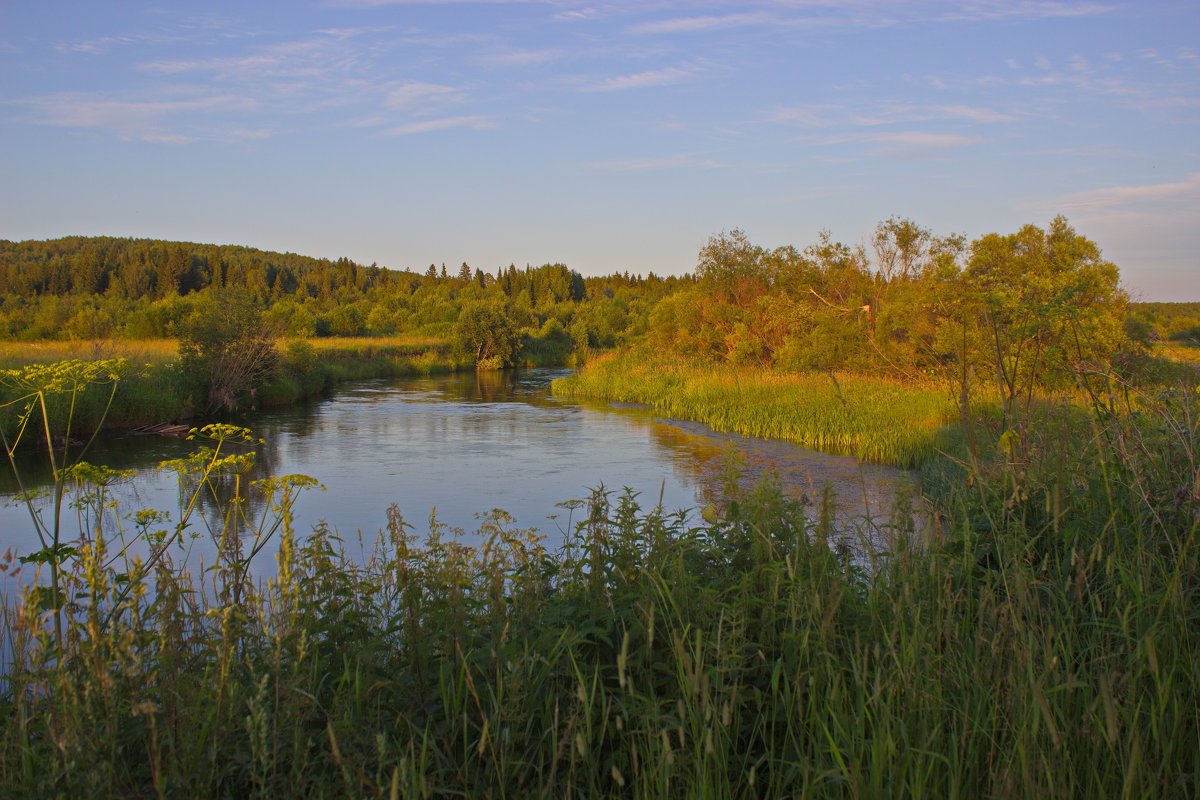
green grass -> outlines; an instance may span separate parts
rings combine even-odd
[[[90,435],[103,416],[108,429],[129,429],[152,424],[192,419],[201,405],[201,388],[195,376],[188,375],[178,366],[178,344],[172,340],[133,341],[107,340],[90,342],[47,342],[0,345],[0,370],[19,371],[33,364],[125,358],[128,367],[105,417],[108,393],[104,387],[93,387],[77,396],[71,435]],[[467,367],[453,357],[445,341],[423,337],[382,337],[378,338],[335,338],[281,341],[278,370],[248,400],[251,406],[285,406],[323,393],[341,381],[453,372]],[[58,401],[52,409],[51,430],[56,436],[64,432],[67,406]],[[0,404],[18,396],[0,379]]]
[[[593,360],[579,374],[554,381],[554,393],[569,398],[636,402],[651,406],[658,414],[701,422],[718,430],[758,437],[782,439],[824,452],[855,455],[867,461],[915,467],[936,453],[936,435],[955,417],[956,408],[947,388],[935,385],[916,385],[892,379],[848,374],[785,374],[753,369],[692,365],[626,353]]]
[[[481,519],[477,548],[435,522],[419,537],[396,510],[366,556],[324,527],[302,536],[288,525],[297,478],[256,486],[264,503],[237,502],[229,493],[243,462],[211,449],[173,467],[184,477],[184,499],[206,492],[220,554],[207,573],[190,574],[175,562],[174,537],[192,535],[188,508],[176,511],[182,530],[154,516],[126,517],[107,507],[101,473],[71,496],[108,517],[107,527],[82,531],[59,576],[65,605],[39,584],[2,605],[0,633],[12,663],[0,689],[0,785],[12,797],[967,798],[1193,798],[1200,788],[1200,393],[1160,386],[1156,392],[1108,393],[1092,412],[1049,413],[1023,420],[1017,435],[980,447],[976,459],[943,471],[930,539],[900,540],[865,571],[835,554],[824,531],[772,482],[730,498],[702,525],[643,507],[629,494],[597,493],[569,509],[574,521],[564,547],[553,550],[498,510]],[[258,583],[247,567],[258,550],[277,549],[277,578]],[[149,548],[139,561],[120,551],[117,526]],[[276,510],[266,521],[238,523],[241,508],[265,504]],[[35,569],[8,558],[0,570]]]

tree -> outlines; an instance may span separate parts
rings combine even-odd
[[[907,280],[915,276],[919,272],[921,263],[930,251],[934,242],[931,232],[920,227],[910,220],[893,217],[878,224],[871,243],[876,256],[876,264],[880,277],[885,284],[890,283],[894,280]]]
[[[255,307],[248,292],[236,288],[212,292],[198,302],[192,312],[179,326],[179,346],[181,363],[186,373],[200,381],[204,397],[204,410],[209,413],[234,409],[268,377],[277,363],[275,344],[276,332]]]
[[[510,365],[517,350],[519,338],[511,322],[500,306],[489,303],[478,303],[464,307],[459,317],[456,328],[456,337],[459,350],[472,357],[479,368],[499,368]]]
[[[1006,423],[1014,418],[1019,400],[1029,401],[1036,387],[1061,380],[1082,365],[1106,362],[1122,342],[1127,295],[1120,289],[1117,266],[1102,259],[1098,245],[1076,233],[1062,215],[1051,222],[1047,231],[1028,224],[1012,235],[989,234],[973,242],[965,274],[965,300],[984,339],[981,359],[991,367],[1003,404]]]

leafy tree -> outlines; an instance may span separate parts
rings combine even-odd
[[[336,307],[330,315],[331,332],[337,336],[359,336],[366,332],[366,323],[363,313],[357,305],[343,304]]]
[[[990,366],[1003,401],[1006,420],[1013,419],[1019,401],[1028,402],[1037,386],[1063,379],[1077,367],[1106,363],[1122,342],[1127,296],[1119,287],[1117,266],[1103,260],[1097,244],[1077,234],[1064,217],[1058,216],[1045,231],[1031,224],[1010,235],[989,234],[973,242],[965,276],[967,281],[965,303],[984,337],[982,359]]]
[[[256,308],[248,292],[236,288],[209,292],[179,326],[179,346],[181,363],[185,371],[200,382],[204,399],[204,410],[209,413],[236,409],[272,373],[277,361],[275,342],[277,332]]]
[[[478,303],[466,306],[460,314],[456,327],[456,338],[459,350],[473,358],[477,366],[487,368],[498,368],[511,365],[519,344],[519,337],[503,308],[496,304]]]

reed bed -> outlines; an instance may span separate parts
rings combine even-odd
[[[578,374],[554,381],[554,392],[565,397],[643,403],[662,415],[701,422],[715,429],[750,436],[781,439],[823,452],[855,455],[866,461],[909,467],[918,465],[936,454],[936,435],[956,416],[956,407],[945,387],[853,374],[792,374],[648,360],[636,353],[597,358]]]

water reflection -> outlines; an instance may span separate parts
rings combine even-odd
[[[268,443],[255,448],[255,465],[239,480],[248,524],[257,525],[264,511],[260,494],[244,489],[251,480],[296,472],[317,477],[329,489],[304,493],[296,504],[296,525],[301,532],[324,520],[348,539],[361,531],[369,538],[386,522],[386,508],[395,501],[419,534],[430,515],[452,526],[473,531],[478,513],[501,507],[514,515],[522,526],[540,528],[553,546],[567,522],[557,503],[586,496],[593,487],[632,488],[649,507],[661,500],[668,511],[719,503],[725,465],[734,452],[744,465],[743,483],[752,483],[769,471],[777,473],[787,493],[816,500],[828,483],[840,498],[835,512],[840,525],[852,527],[869,518],[887,518],[894,495],[912,482],[904,472],[884,467],[860,467],[855,459],[819,454],[785,443],[721,434],[694,423],[656,419],[648,410],[615,404],[581,405],[551,396],[549,381],[567,371],[542,369],[365,382],[344,387],[330,400],[255,415],[240,421]],[[120,437],[102,442],[87,460],[139,471],[139,477],[118,489],[125,509],[152,508],[178,513],[180,491],[172,476],[153,471],[161,461],[184,457],[195,444],[166,437]],[[22,509],[0,508],[0,552],[9,547],[25,553],[39,546]],[[218,531],[235,480],[224,478],[216,495],[202,493],[196,529]],[[50,480],[44,458],[27,454],[19,465],[28,483]],[[7,470],[0,480],[0,492],[10,498],[16,489]],[[203,535],[195,541],[200,557],[212,552]]]

